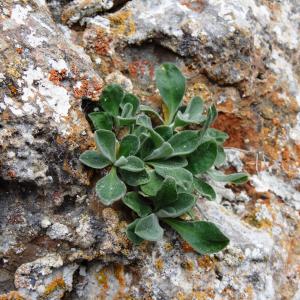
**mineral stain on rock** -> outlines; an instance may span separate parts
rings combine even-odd
[[[298,1],[231,0],[225,1],[205,0],[133,0],[129,1],[59,0],[3,0],[0,4],[0,292],[0,299],[138,299],[280,299],[299,300],[299,268],[300,148],[300,77],[299,69],[300,41],[299,22],[300,14]],[[77,160],[81,152],[94,147],[90,126],[86,119],[87,105],[92,106],[106,83],[116,82],[159,110],[162,105],[154,87],[154,69],[163,61],[176,63],[188,79],[186,103],[192,95],[201,95],[207,103],[216,102],[220,113],[215,127],[229,132],[227,165],[238,171],[246,170],[252,174],[250,183],[240,188],[222,184],[215,186],[219,194],[217,203],[206,202],[201,198],[202,214],[198,216],[215,222],[231,239],[230,247],[212,256],[198,256],[176,235],[170,231],[163,240],[155,244],[146,242],[136,248],[127,240],[124,230],[131,219],[122,203],[106,209],[99,203],[93,191],[94,178],[104,175],[86,170]]]

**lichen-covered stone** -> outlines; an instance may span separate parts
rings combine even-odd
[[[70,1],[60,0],[3,0],[0,4],[0,162],[0,299],[149,299],[288,299],[298,300],[300,292],[299,279],[300,137],[300,63],[300,13],[298,1],[230,0],[194,0]],[[229,133],[231,137],[226,144],[227,166],[236,171],[248,171],[251,175],[251,181],[243,186],[214,184],[219,196],[214,204],[199,198],[200,212],[195,212],[199,218],[214,221],[231,240],[230,246],[218,254],[201,256],[196,253],[172,231],[167,230],[165,238],[157,243],[146,242],[135,248],[127,239],[124,230],[132,219],[121,204],[106,209],[98,202],[93,189],[94,179],[104,175],[84,168],[77,160],[81,152],[94,147],[91,130],[85,116],[90,110],[105,84],[116,82],[159,110],[162,106],[153,81],[155,67],[163,61],[176,62],[187,78],[188,85],[185,101],[194,95],[201,95],[206,102],[216,102],[220,114],[214,126]]]

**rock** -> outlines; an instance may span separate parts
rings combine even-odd
[[[122,88],[126,90],[128,92],[132,92],[133,87],[131,81],[120,72],[118,71],[116,71],[106,76],[105,81],[108,84],[116,83],[122,86]]]
[[[83,0],[74,0],[65,7],[64,7],[61,18],[63,22],[68,24],[71,25],[81,20],[83,17],[95,15],[97,13],[109,10],[113,8],[118,5],[122,4],[122,3],[127,1],[125,0],[87,0],[89,1]]]
[[[47,235],[52,239],[59,239],[66,240],[70,239],[70,233],[67,226],[63,224],[59,223],[54,223],[47,231]]]
[[[98,297],[106,299],[299,299],[299,198],[300,126],[299,7],[297,1],[230,0],[226,1],[147,0],[115,1],[3,0],[0,5],[0,141],[0,294],[2,299],[94,299]],[[165,61],[175,62],[182,70],[187,78],[186,101],[196,94],[202,96],[206,103],[216,102],[220,115],[214,126],[229,133],[226,167],[239,171],[248,171],[251,175],[251,181],[242,187],[214,183],[219,198],[213,203],[199,199],[200,212],[195,212],[199,218],[214,221],[231,240],[230,245],[223,251],[214,255],[198,255],[172,231],[167,228],[165,238],[157,243],[146,242],[135,248],[123,233],[131,218],[120,202],[109,208],[101,206],[94,192],[94,180],[105,173],[90,171],[77,161],[81,152],[95,147],[86,114],[92,110],[105,83],[119,83],[128,91],[136,94],[145,102],[160,110],[161,103],[154,84],[154,67]]]
[[[78,267],[76,264],[67,265],[61,268],[63,262],[61,257],[54,254],[52,255],[48,255],[31,263],[27,263],[20,266],[17,270],[15,276],[15,286],[20,289],[23,297],[30,297],[30,299],[40,299],[44,298],[49,299],[58,299],[62,298],[65,292],[72,290],[73,276]]]

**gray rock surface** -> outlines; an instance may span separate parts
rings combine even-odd
[[[300,233],[299,229],[300,177],[300,64],[300,10],[297,0],[272,1],[256,0],[164,0],[101,1],[87,0],[3,0],[0,4],[0,210],[0,299],[134,299],[268,299],[297,300],[299,296]],[[181,68],[188,80],[187,98],[192,95],[200,95],[208,102],[216,102],[220,113],[215,126],[229,133],[227,166],[238,171],[247,170],[251,175],[251,181],[242,187],[217,185],[218,201],[213,203],[199,199],[198,218],[214,221],[231,239],[231,245],[219,254],[203,256],[198,255],[174,233],[168,230],[165,239],[156,244],[146,243],[134,248],[123,233],[132,218],[120,203],[107,209],[98,202],[93,189],[95,179],[103,175],[84,168],[77,160],[81,152],[94,147],[91,130],[85,116],[98,98],[105,83],[118,82],[126,89],[139,95],[144,100],[160,110],[160,100],[155,89],[153,80],[154,68],[163,61],[173,61]]]

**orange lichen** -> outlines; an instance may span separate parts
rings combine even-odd
[[[114,299],[124,299],[125,297],[124,291],[125,289],[126,283],[124,270],[124,266],[119,264],[118,264],[114,266],[114,274],[119,283],[119,289],[117,293],[117,294]]]
[[[60,71],[53,69],[51,69],[49,73],[49,80],[55,84],[55,85],[59,85],[62,80],[66,77],[67,71],[66,69],[63,69]]]
[[[18,91],[16,87],[12,84],[8,84],[8,87],[12,95],[14,96],[18,94]]]
[[[213,269],[213,268],[215,264],[214,260],[209,256],[205,255],[206,256],[202,256],[197,259],[198,266],[201,268],[205,269],[205,271],[209,271],[209,270]]]
[[[184,252],[194,252],[193,248],[186,242],[184,240],[182,243],[182,248]]]
[[[200,13],[201,12],[205,9],[206,5],[207,4],[205,0],[180,0],[181,4],[196,12]]]
[[[101,28],[96,31],[96,36],[93,40],[93,42],[89,47],[93,48],[98,55],[104,56],[108,55],[110,50],[110,45],[113,39],[112,38],[112,37],[107,34],[108,33]]]
[[[116,35],[124,35],[129,36],[135,33],[136,30],[134,21],[130,10],[124,10],[109,16],[112,32]]]
[[[74,87],[74,96],[77,98],[82,98],[82,97],[87,95],[89,87],[89,83],[88,80],[81,80],[80,87]]]
[[[64,279],[60,277],[53,279],[48,285],[46,285],[43,297],[45,298],[51,294],[59,289],[64,290],[66,289],[66,285]]]
[[[108,278],[106,272],[107,271],[106,268],[101,269],[95,276],[96,276],[96,279],[99,285],[101,285],[106,291],[108,288]]]
[[[23,53],[23,49],[21,48],[16,48],[16,52],[21,55]]]
[[[147,60],[135,60],[137,61],[132,61],[128,66],[129,74],[130,72],[131,77],[136,78],[139,76],[144,76],[147,74],[151,80],[154,78],[154,65],[151,61]]]
[[[286,147],[282,149],[281,155],[282,159],[282,167],[283,169],[286,173],[289,178],[293,178],[297,176],[299,174],[300,158],[300,145],[295,145],[294,147],[290,146],[286,146]]]
[[[244,149],[245,147],[245,141],[248,140],[251,142],[251,147],[259,148],[260,136],[258,132],[254,130],[255,126],[254,120],[248,120],[229,113],[219,113],[218,119],[215,122],[214,127],[220,130],[224,131],[229,135],[229,139],[225,142],[225,146],[234,147]]]
[[[225,99],[227,100],[219,104],[218,105],[218,110],[225,113],[232,113],[234,109],[234,104],[232,100],[233,99]]]
[[[7,172],[7,176],[13,178],[17,177],[16,176],[16,171],[11,169],[10,168]]]
[[[125,282],[124,266],[120,264],[116,264],[115,267],[115,272],[114,272],[117,279],[119,283],[120,287],[120,288],[124,289],[125,288],[126,280]]]
[[[75,98],[81,98],[84,96],[91,98],[93,100],[98,100],[99,95],[101,90],[103,86],[102,82],[97,79],[95,77],[91,79],[93,80],[89,80],[85,78],[79,79],[77,80],[80,81],[80,86],[75,86],[73,89],[74,94]]]
[[[24,300],[26,299],[22,297],[19,293],[20,292],[14,291],[9,292],[8,294],[0,295],[0,300]]]

